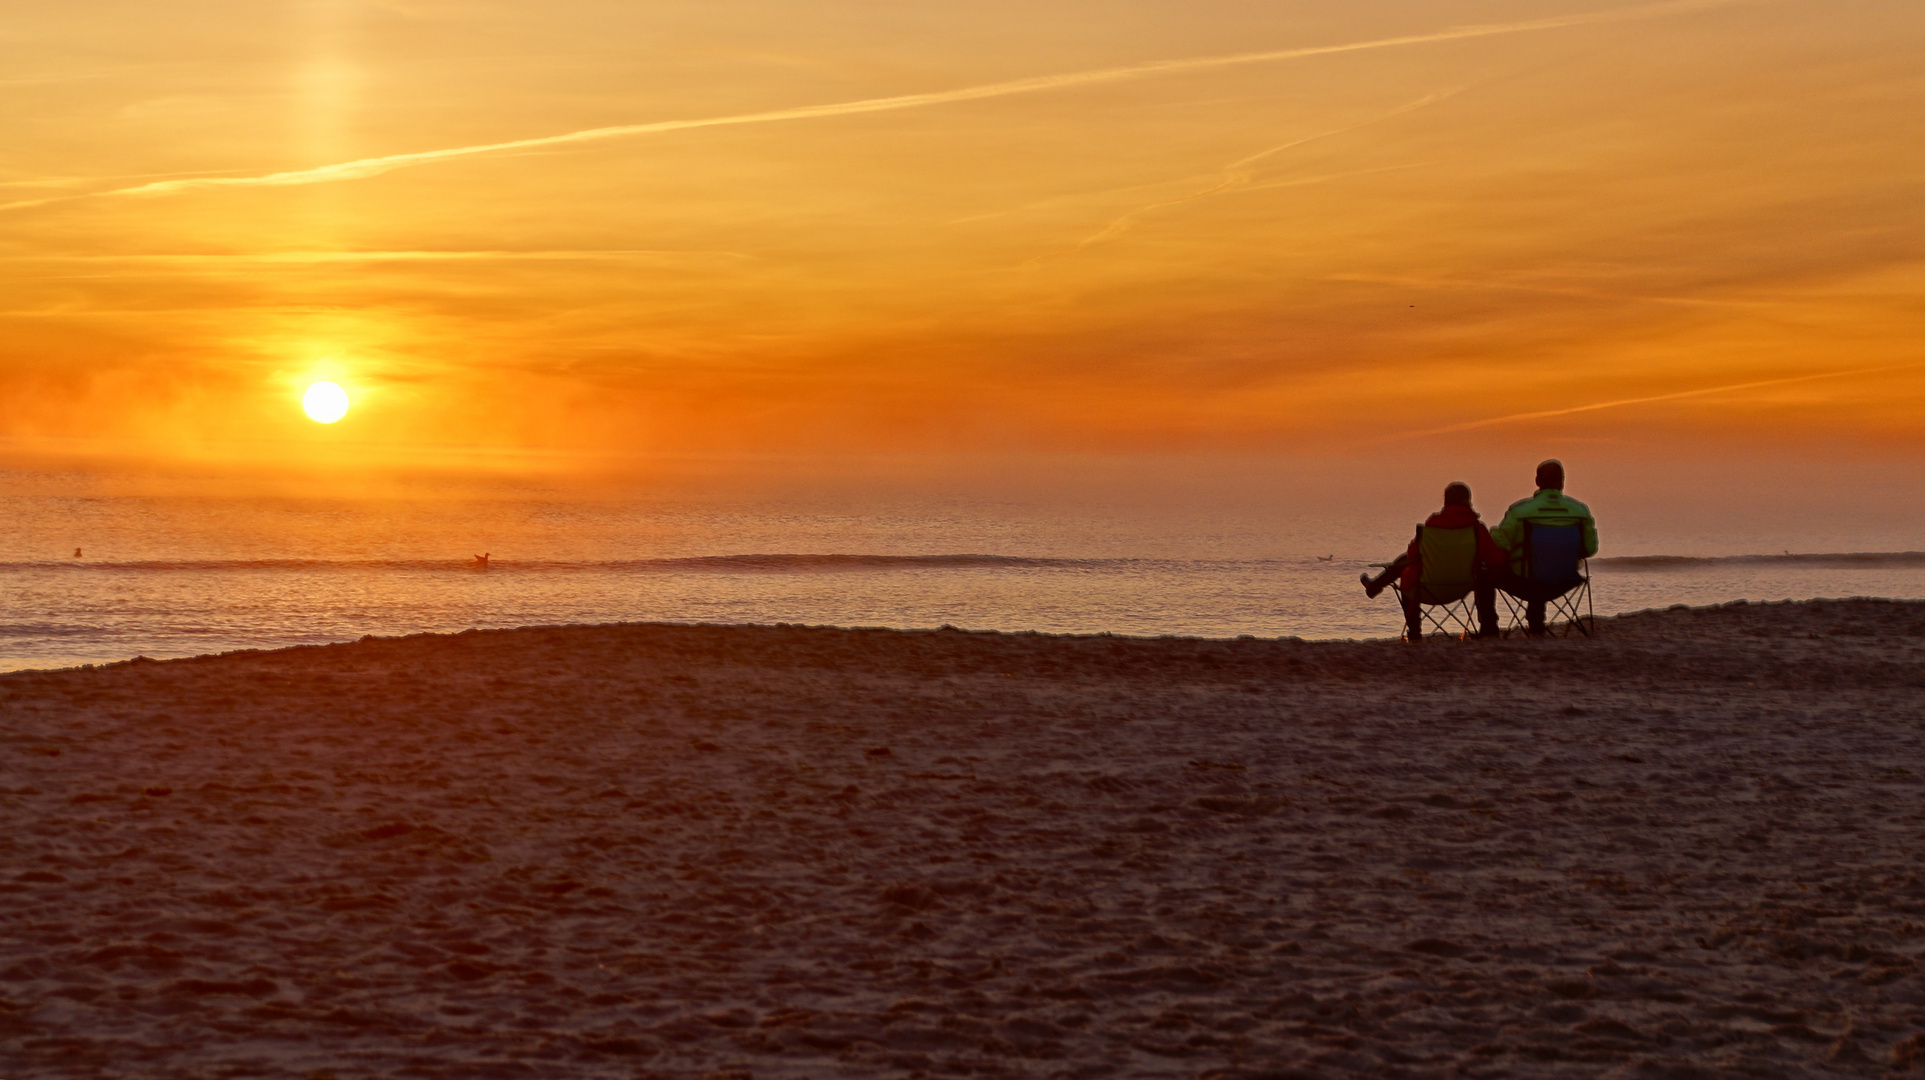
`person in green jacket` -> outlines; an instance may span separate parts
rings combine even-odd
[[[1536,490],[1532,497],[1511,504],[1499,525],[1491,530],[1493,541],[1510,553],[1509,572],[1499,579],[1499,587],[1525,601],[1527,622],[1531,635],[1536,636],[1544,634],[1547,596],[1542,585],[1525,579],[1524,552],[1525,522],[1548,526],[1580,526],[1583,557],[1593,557],[1599,549],[1594,517],[1586,505],[1564,494],[1565,474],[1561,461],[1549,459],[1537,465]]]

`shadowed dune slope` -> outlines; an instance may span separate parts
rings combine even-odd
[[[1605,620],[1598,640],[1402,645],[651,625],[482,632],[0,677],[0,1076],[22,1077],[1252,1076],[1876,1076],[1925,1066],[1925,604],[1856,600],[1647,612]]]

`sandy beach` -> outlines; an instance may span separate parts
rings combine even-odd
[[[1008,1077],[1878,1076],[1925,1068],[1925,603],[1822,601],[1649,612],[1605,620],[1597,640],[1339,643],[645,625],[479,632],[0,677],[0,1077]]]

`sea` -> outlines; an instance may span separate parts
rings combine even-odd
[[[59,493],[41,488],[0,495],[0,670],[42,669],[486,628],[629,622],[816,625],[1124,635],[1330,639],[1395,637],[1401,625],[1391,597],[1365,598],[1358,576],[1401,551],[1410,525],[1392,514],[1337,516],[1268,508],[1187,508],[1174,512],[964,498],[810,502],[547,497],[329,499]],[[1597,615],[1673,606],[1852,596],[1925,598],[1925,552],[1851,549],[1852,536],[1832,537],[1834,550],[1763,550],[1755,538],[1619,529],[1600,511],[1606,551],[1591,564]]]

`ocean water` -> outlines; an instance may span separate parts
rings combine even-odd
[[[530,499],[352,501],[40,496],[0,496],[13,527],[0,544],[0,669],[45,668],[147,657],[161,658],[474,628],[630,621],[763,623],[1121,634],[1333,638],[1394,636],[1400,621],[1390,598],[1365,599],[1357,575],[1400,550],[1407,525],[1241,510],[1168,513],[969,502],[820,507],[681,505]],[[1592,563],[1598,615],[1672,605],[1847,596],[1925,597],[1925,553],[1747,554],[1683,538],[1618,536],[1616,548],[1636,553]],[[491,555],[486,571],[474,567],[474,554]]]

